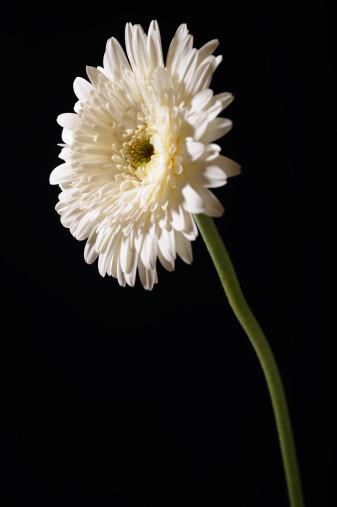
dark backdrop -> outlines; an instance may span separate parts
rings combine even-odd
[[[2,202],[5,206],[2,223],[3,331],[1,341],[1,428],[2,493],[5,506],[110,506],[131,507],[173,506],[287,506],[286,489],[272,411],[265,383],[257,358],[227,303],[202,239],[193,243],[194,261],[190,267],[179,261],[173,274],[159,267],[159,284],[149,293],[139,287],[122,289],[114,279],[99,276],[96,263],[88,267],[83,258],[84,243],[78,242],[61,225],[54,209],[59,189],[48,185],[49,173],[57,165],[61,130],[55,120],[58,114],[72,110],[75,99],[72,89],[73,78],[85,75],[85,65],[101,66],[106,40],[113,35],[123,42],[125,21],[140,22],[146,29],[151,19],[158,18],[165,50],[179,23],[187,22],[198,47],[213,38],[219,38],[224,59],[213,80],[214,91],[231,91],[236,97],[227,114],[235,122],[232,132],[221,141],[224,153],[241,163],[243,173],[217,192],[226,208],[224,217],[216,221],[235,265],[245,293],[276,354],[288,396],[308,506],[332,506],[334,423],[327,403],[333,394],[330,377],[321,362],[320,347],[328,339],[320,333],[315,310],[319,301],[316,289],[317,182],[332,165],[328,154],[334,140],[330,127],[334,123],[330,15],[324,4],[223,1],[219,3],[173,2],[98,2],[21,7],[8,5],[2,17],[2,141]]]

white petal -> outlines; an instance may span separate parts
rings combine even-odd
[[[197,141],[201,140],[205,134],[206,130],[208,131],[209,126],[209,122],[208,113],[205,111],[200,111],[199,113],[195,114],[189,118],[189,120],[193,126],[194,130],[193,138]]]
[[[185,211],[184,210],[184,215],[185,227],[182,231],[183,235],[188,239],[192,241],[193,240],[195,240],[198,235],[198,229],[195,223],[195,221],[193,215]]]
[[[142,262],[146,268],[146,269],[150,270],[154,269],[156,263],[157,251],[157,244],[156,242],[149,232],[145,234],[145,236],[144,241],[142,249],[140,253]]]
[[[211,63],[205,61],[197,70],[186,92],[194,95],[202,90],[206,89],[209,85],[212,77],[213,71],[213,67]]]
[[[126,278],[121,266],[121,259],[119,255],[117,263],[117,277],[119,284],[123,287],[125,287],[126,283]]]
[[[73,139],[72,136],[72,131],[68,129],[64,128],[62,131],[62,140],[68,145],[72,144]]]
[[[137,270],[137,257],[135,257],[135,260],[132,268],[129,273],[125,273],[125,278],[128,285],[132,287],[135,285]]]
[[[158,67],[155,72],[154,79],[155,87],[159,94],[161,94],[172,90],[173,87],[171,78],[169,72],[165,69]]]
[[[124,70],[130,69],[130,65],[122,48],[118,41],[113,37],[107,41],[106,50],[104,57],[104,68],[108,75],[112,80],[117,80],[122,78]]]
[[[204,144],[200,142],[196,142],[191,138],[186,138],[183,147],[182,155],[183,157],[184,163],[188,163],[193,162],[199,159],[203,154],[205,150],[205,146]]]
[[[71,168],[67,163],[63,163],[54,169],[50,175],[50,184],[55,185],[68,181],[71,177],[72,173],[72,169]]]
[[[218,158],[214,159],[213,163],[222,169],[225,173],[227,177],[231,177],[240,174],[240,165],[227,157],[220,155]]]
[[[205,167],[204,174],[205,181],[204,186],[205,186],[209,188],[214,188],[222,186],[226,183],[227,179],[226,175],[222,169],[215,165],[210,165]]]
[[[206,107],[209,103],[213,96],[213,94],[212,90],[208,89],[207,90],[203,90],[196,94],[193,98],[191,102],[191,108],[192,112],[194,110],[199,111]]]
[[[81,241],[87,238],[96,226],[100,220],[100,217],[98,216],[96,211],[90,211],[84,213],[80,220],[79,219],[76,228],[72,223],[72,228],[71,232],[76,239]]]
[[[147,45],[148,51],[150,58],[151,64],[153,68],[160,67],[164,67],[162,50],[160,33],[159,28],[157,21],[152,21],[149,28],[147,40]]]
[[[181,205],[177,204],[174,208],[172,205],[171,212],[172,219],[171,223],[172,227],[176,230],[179,231],[183,230],[185,226],[184,211]]]
[[[98,86],[100,82],[100,78],[103,79],[104,79],[104,77],[103,73],[96,68],[91,66],[87,66],[86,69],[87,74],[93,86],[96,87]]]
[[[171,73],[174,74],[179,60],[188,50],[192,48],[193,42],[193,38],[188,33],[187,24],[181,24],[178,28],[175,35],[172,40],[169,49],[167,57],[166,66]]]
[[[95,261],[98,256],[98,252],[95,249],[95,245],[97,237],[97,233],[94,229],[94,231],[92,231],[86,243],[84,254],[85,261],[89,264],[91,264]]]
[[[104,277],[108,269],[108,267],[111,262],[113,256],[116,255],[119,259],[120,248],[122,237],[121,233],[115,235],[111,234],[110,238],[108,237],[107,245],[104,250],[100,252],[98,263],[98,267],[100,274]]]
[[[190,182],[196,187],[202,187],[215,188],[221,186],[225,184],[227,180],[227,176],[223,169],[216,164],[216,160],[212,163],[200,162],[187,166],[185,172]]]
[[[157,280],[157,277],[156,270],[150,270],[146,269],[142,262],[140,258],[139,257],[138,263],[138,267],[140,279],[143,286],[146,290],[152,290],[153,287]]]
[[[77,77],[74,81],[73,85],[74,91],[79,100],[84,101],[85,101],[90,98],[90,94],[93,89],[93,86],[86,80],[80,77]]]
[[[191,213],[203,213],[205,209],[205,205],[203,200],[199,193],[188,184],[186,184],[182,190],[183,200],[183,206],[185,210]]]
[[[180,257],[181,257],[183,261],[189,264],[192,263],[193,259],[192,248],[190,240],[187,239],[182,233],[176,232],[175,235],[175,239],[177,252]]]
[[[226,118],[216,118],[208,124],[207,130],[202,138],[202,142],[206,144],[213,142],[225,135],[232,127],[232,121]]]
[[[174,259],[168,260],[162,255],[160,248],[158,250],[158,256],[159,260],[164,268],[168,271],[171,272],[174,270],[175,264]]]
[[[169,232],[169,230],[165,228],[166,229],[162,229],[161,235],[159,237],[158,242],[160,250],[163,256],[168,262],[172,262],[176,257],[175,243],[174,232],[172,228]]]
[[[132,63],[133,68],[139,66],[144,73],[148,73],[150,66],[150,62],[149,55],[147,49],[147,43],[145,34],[142,27],[139,24],[133,27],[132,45],[134,60]]]
[[[219,45],[219,41],[215,39],[207,43],[199,49],[198,54],[199,52],[199,61],[201,61],[211,55]]]
[[[203,213],[209,216],[215,217],[219,217],[223,215],[224,210],[222,205],[212,192],[205,188],[206,189],[199,190],[199,191],[202,196],[205,206]]]
[[[57,121],[59,125],[69,130],[74,131],[76,128],[79,119],[77,114],[73,113],[63,113],[57,117]]]

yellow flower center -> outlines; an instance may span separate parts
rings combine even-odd
[[[151,143],[149,137],[145,137],[137,141],[139,142],[134,143],[133,152],[133,157],[135,165],[138,167],[145,165],[150,162],[151,158],[154,153],[154,147]]]
[[[154,155],[155,151],[153,144],[151,142],[151,137],[141,129],[137,129],[134,133],[129,140],[123,143],[123,150],[120,151],[124,156],[130,166],[134,168],[135,170],[139,168],[144,169],[147,164],[151,161],[151,157]]]
[[[140,124],[137,129],[127,129],[124,135],[125,139],[122,149],[118,152],[116,149],[117,156],[115,160],[119,160],[121,155],[125,161],[125,167],[128,173],[134,175],[140,180],[146,179],[156,165],[159,154],[157,152],[154,146],[153,137],[153,133],[146,124]]]

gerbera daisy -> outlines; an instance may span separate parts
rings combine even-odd
[[[50,182],[61,186],[61,191],[56,209],[61,216],[61,222],[79,240],[87,239],[84,255],[87,263],[93,263],[98,256],[98,268],[102,277],[107,274],[117,278],[121,285],[134,285],[137,271],[144,288],[151,290],[157,281],[156,257],[168,271],[173,270],[177,253],[187,264],[192,262],[191,242],[199,234],[192,215],[201,213],[215,217],[223,215],[223,206],[209,189],[224,185],[228,177],[239,173],[239,165],[220,154],[220,147],[213,143],[230,130],[232,123],[229,119],[216,117],[234,100],[230,93],[213,94],[209,87],[213,73],[223,57],[211,55],[219,44],[217,40],[211,41],[198,50],[193,47],[193,39],[184,23],[179,27],[172,41],[164,64],[159,28],[156,21],[152,21],[147,36],[140,25],[127,24],[125,36],[127,58],[116,38],[108,40],[102,68],[87,67],[87,73],[91,83],[79,77],[74,80],[74,90],[79,100],[74,107],[75,113],[66,113],[58,116],[58,122],[63,128],[60,158],[65,161],[51,173]]]

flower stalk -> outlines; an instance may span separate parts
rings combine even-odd
[[[286,478],[289,497],[291,507],[303,507],[304,505],[298,464],[287,402],[279,371],[274,356],[265,336],[248,305],[243,294],[236,274],[225,246],[211,217],[200,214],[195,215],[195,219],[211,256],[230,304],[236,316],[249,338],[257,354],[265,376],[274,412]]]

